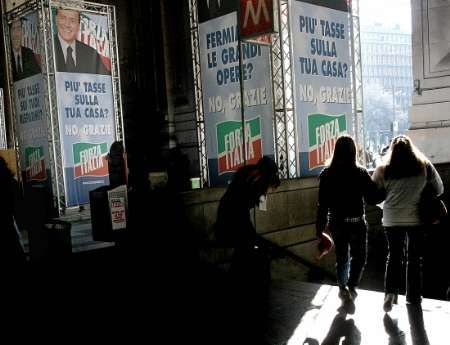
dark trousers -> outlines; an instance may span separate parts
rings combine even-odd
[[[356,223],[334,222],[330,223],[330,230],[335,244],[336,260],[337,283],[341,288],[346,286],[354,288],[359,285],[367,258],[367,223],[364,221]]]
[[[419,226],[406,226],[402,227],[385,227],[385,233],[388,244],[388,253],[386,262],[385,281],[385,292],[390,293],[399,294],[402,274],[402,263],[406,258],[406,299],[410,302],[420,302],[422,291],[422,260],[424,237],[423,227]]]

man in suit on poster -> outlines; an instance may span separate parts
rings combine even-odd
[[[97,51],[93,48],[83,43],[76,39],[80,28],[80,12],[76,10],[57,8],[55,19],[57,29],[57,33],[54,37],[54,41],[56,70],[59,72],[83,73],[109,75],[110,71],[106,68]]]
[[[27,78],[34,75],[41,73],[41,68],[32,49],[22,46],[23,31],[22,27],[22,23],[21,18],[17,20],[13,21],[10,27],[10,31],[12,54],[12,60],[13,80],[16,81]]]

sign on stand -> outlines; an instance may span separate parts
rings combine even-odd
[[[126,229],[127,223],[127,189],[125,184],[108,191],[108,199],[111,217],[112,229],[113,231],[118,230]]]

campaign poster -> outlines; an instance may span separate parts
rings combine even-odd
[[[89,203],[89,192],[101,186],[109,184],[108,167],[106,155],[115,139],[115,125],[112,80],[111,75],[110,42],[108,27],[108,16],[71,9],[52,7],[53,16],[52,25],[56,78],[58,114],[64,175],[66,203],[68,207]]]
[[[43,92],[43,78],[41,70],[41,36],[38,23],[38,12],[34,11],[12,21],[9,26],[9,31],[11,43],[11,65],[13,80],[13,97],[16,116],[16,126],[19,143],[19,151],[22,179],[26,184],[51,188],[47,121],[44,111]]]
[[[243,56],[242,76],[244,88],[243,98],[244,104],[244,121],[242,121],[241,108],[240,76],[237,17],[236,11],[213,18],[208,17],[206,21],[199,24],[200,55],[206,139],[210,186],[222,186],[228,183],[236,170],[245,164],[254,164],[263,156],[274,156],[273,127],[273,106],[272,83],[270,56],[270,47],[265,45],[244,42],[242,46]]]
[[[346,0],[342,0],[330,2],[321,1],[319,6],[315,1],[303,1],[295,0],[291,2],[290,15],[293,47],[294,85],[294,94],[295,108],[297,115],[297,129],[299,141],[300,176],[313,176],[319,174],[327,160],[332,156],[335,142],[339,136],[346,133],[352,134],[352,102],[350,45],[349,14]]]

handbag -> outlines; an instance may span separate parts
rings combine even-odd
[[[440,198],[437,194],[431,182],[431,174],[432,176],[431,166],[427,163],[426,170],[426,175],[427,177],[425,186],[422,190],[418,206],[419,216],[421,220],[424,224],[437,224],[443,221],[443,220],[447,215],[447,209],[444,202]]]
[[[334,247],[334,242],[331,234],[329,228],[328,224],[327,224],[325,229],[320,235],[317,245],[318,252],[315,259],[319,260],[330,252]]]

